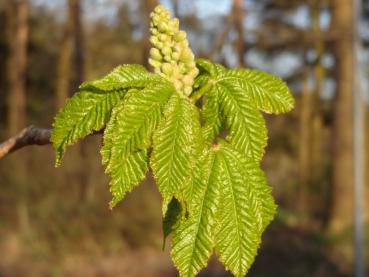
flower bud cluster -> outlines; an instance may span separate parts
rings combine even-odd
[[[150,51],[149,63],[154,67],[155,72],[170,80],[174,85],[177,90],[185,95],[189,96],[192,91],[193,82],[199,71],[196,66],[194,55],[189,47],[185,32],[179,30],[179,20],[176,18],[171,19],[170,12],[160,5],[158,5],[151,14],[151,21],[150,26],[151,36],[150,41],[154,47]]]

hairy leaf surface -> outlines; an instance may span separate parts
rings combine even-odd
[[[203,121],[203,135],[205,141],[212,142],[220,133],[222,126],[223,121],[221,113],[220,101],[220,97],[218,89],[214,86],[206,95],[204,104],[201,111],[201,117]]]
[[[267,113],[273,113],[277,114],[290,111],[294,105],[294,100],[285,82],[268,73],[257,70],[249,69],[232,69],[227,71],[222,78],[223,80],[227,79],[232,82],[227,82],[237,89],[238,89],[250,95],[253,100],[256,104],[257,108]]]
[[[108,91],[130,88],[143,88],[147,86],[167,83],[169,82],[157,74],[152,73],[146,70],[146,68],[141,65],[131,64],[121,65],[112,70],[112,72],[108,74],[104,77],[98,80],[85,82],[80,86],[81,89],[88,88],[97,88],[101,90]]]
[[[216,221],[216,215],[220,192],[220,188],[222,171],[219,161],[215,152],[211,149],[200,159],[194,174],[191,190],[191,197],[190,201],[191,211],[188,219],[183,220],[173,234],[173,243],[171,255],[176,266],[182,276],[194,276],[204,267],[205,267],[213,249],[214,234]]]
[[[144,178],[147,170],[147,156],[146,149],[150,146],[152,133],[157,127],[162,116],[162,110],[173,91],[173,87],[162,87],[158,86],[154,88],[149,87],[137,92],[120,102],[114,109],[112,118],[107,125],[104,135],[104,144],[101,151],[104,163],[106,164],[106,172],[109,173],[112,179],[111,184],[111,191],[113,194],[112,206],[119,202],[124,196],[126,192],[130,191],[134,185],[137,185],[140,180]],[[127,172],[135,177],[126,176]]]
[[[125,91],[110,92],[106,93],[100,90],[94,89],[80,91],[67,101],[66,105],[59,111],[55,118],[52,131],[51,140],[56,151],[56,166],[60,165],[61,159],[65,151],[67,146],[73,144],[79,139],[90,134],[94,131],[98,131],[102,129],[110,117],[111,110],[125,94]]]
[[[237,276],[244,276],[252,264],[254,260],[261,241],[260,222],[262,217],[261,200],[256,192],[250,179],[246,177],[247,173],[237,159],[225,144],[223,144],[218,154],[224,173],[222,181],[222,191],[221,200],[222,206],[220,210],[218,222],[220,226],[216,235],[215,244],[215,248],[217,255],[227,269]]]
[[[160,124],[153,137],[153,151],[151,159],[151,166],[160,191],[163,198],[163,214],[166,214],[167,206],[172,198],[182,187],[188,179],[190,175],[200,148],[199,148],[202,140],[200,131],[199,116],[196,108],[188,98],[181,97],[178,93],[174,93],[165,108],[164,112],[164,116]],[[178,195],[180,201],[182,197]]]
[[[216,83],[216,87],[220,97],[220,104],[223,116],[225,116],[226,124],[230,131],[228,137],[231,142],[239,152],[252,158],[256,161],[260,161],[264,153],[264,149],[267,143],[267,133],[264,119],[251,100],[248,96],[240,91],[235,89],[225,81]]]

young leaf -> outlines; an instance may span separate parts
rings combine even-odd
[[[219,188],[222,172],[219,159],[214,151],[210,149],[205,155],[201,157],[195,170],[191,190],[191,197],[190,201],[191,211],[187,220],[183,220],[178,227],[174,230],[173,237],[173,242],[171,255],[174,262],[181,275],[187,277],[194,276],[204,267],[205,267],[213,249],[214,235],[216,220],[216,215],[220,192]]]
[[[101,130],[109,119],[111,110],[125,94],[127,92],[123,90],[111,92],[105,92],[97,89],[93,89],[89,89],[81,90],[68,100],[65,106],[58,113],[53,124],[51,139],[56,152],[56,166],[59,166],[62,157],[65,151],[67,146],[73,144],[79,139],[92,133],[92,132]]]
[[[123,199],[127,192],[129,192],[143,180],[148,170],[148,155],[146,149],[141,149],[130,153],[125,156],[120,158],[116,157],[112,158],[117,162],[112,163],[109,172],[111,177],[110,188],[113,198],[109,204],[111,209]]]
[[[143,88],[150,85],[154,85],[168,82],[165,79],[158,75],[147,71],[146,68],[141,65],[131,64],[133,65],[127,64],[129,65],[121,65],[117,67],[111,72],[104,77],[98,80],[85,82],[80,86],[81,89],[90,88],[97,88],[101,90],[108,91],[130,88]]]
[[[240,167],[241,167],[240,172],[244,172],[244,176],[247,181],[246,183],[250,184],[250,188],[257,196],[261,210],[260,212],[261,216],[258,217],[260,233],[262,233],[274,217],[276,210],[276,205],[273,198],[272,193],[271,187],[267,184],[265,175],[258,164],[254,160],[242,155],[226,143],[221,142],[221,147],[223,152],[226,152],[229,156],[233,156],[238,162]]]
[[[220,104],[219,93],[217,88],[213,87],[206,95],[204,104],[201,111],[201,116],[203,123],[203,132],[204,140],[208,142],[212,142],[220,133],[222,126],[223,120],[221,116],[221,109]]]
[[[155,88],[149,87],[131,94],[131,96],[120,102],[118,106],[114,109],[112,118],[107,125],[104,135],[104,144],[101,151],[104,163],[106,164],[106,172],[109,173],[112,179],[111,184],[111,191],[113,194],[113,200],[111,203],[111,207],[118,203],[124,196],[126,192],[130,191],[145,175],[147,168],[147,162],[146,149],[150,146],[152,133],[157,127],[162,115],[162,110],[168,99],[175,89],[171,86],[156,86]],[[126,176],[127,173],[135,177]]]
[[[153,152],[151,158],[151,166],[158,186],[163,198],[163,214],[166,214],[167,206],[172,198],[183,186],[189,177],[196,159],[196,155],[198,154],[201,141],[201,135],[199,117],[197,110],[193,103],[186,97],[181,97],[178,93],[174,93],[165,108],[164,112],[164,116],[153,136]],[[181,200],[180,195],[177,200]]]
[[[215,78],[226,71],[225,67],[219,64],[213,63],[205,59],[197,58],[196,61],[196,63],[200,70],[200,74],[208,73],[209,74],[211,78]]]
[[[220,104],[223,116],[225,116],[226,124],[230,131],[228,138],[234,146],[239,152],[252,158],[256,161],[260,161],[264,153],[264,149],[267,143],[267,133],[264,119],[258,110],[257,110],[252,101],[247,95],[236,89],[226,81],[218,81],[215,86],[218,91],[220,100]]]
[[[250,179],[246,177],[247,173],[240,163],[227,146],[223,144],[218,154],[221,166],[223,170],[222,191],[220,203],[222,203],[218,217],[219,226],[215,241],[215,248],[217,255],[227,269],[237,276],[244,276],[252,264],[257,253],[261,241],[260,222],[260,218],[262,218],[262,211],[260,203],[261,199],[259,199],[257,194]]]
[[[267,113],[272,113],[277,114],[290,111],[294,105],[294,100],[285,82],[268,73],[257,70],[249,69],[232,69],[227,71],[224,77],[232,81],[228,83],[233,85],[235,89],[239,89],[250,95],[253,100],[256,104],[257,108]]]

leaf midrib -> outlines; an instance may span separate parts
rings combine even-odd
[[[242,109],[238,104],[232,93],[228,93],[224,96],[229,96],[237,109],[237,113],[241,115],[241,119],[245,125],[245,126],[249,126],[249,122],[246,116],[242,113]],[[251,147],[252,148],[250,152],[251,152],[252,158],[255,160],[259,160],[259,158],[255,156],[255,154],[254,152],[257,145],[257,143],[253,140],[248,128],[245,128],[244,131],[249,141],[250,141]],[[220,83],[217,84],[222,87],[224,87],[222,88],[228,92],[230,91],[227,87]],[[222,91],[217,91],[220,93],[222,93]]]
[[[190,261],[194,260],[193,259],[196,241],[197,241],[199,228],[200,224],[203,214],[203,208],[205,200],[210,184],[209,179],[210,181],[210,177],[212,174],[213,169],[215,162],[216,157],[212,157],[211,168],[212,169],[208,171],[211,172],[208,174],[207,183],[204,193],[203,201],[201,201],[201,205],[200,207],[198,220],[196,222],[196,227],[195,238],[191,248],[191,256]],[[192,262],[190,262],[190,265],[192,265]],[[191,276],[191,274],[187,275],[190,276]]]
[[[236,227],[237,232],[238,246],[242,245],[241,240],[240,232],[240,228],[237,210],[236,204],[235,206],[236,201],[233,189],[232,183],[232,179],[230,175],[230,172],[228,164],[223,154],[221,157],[225,166],[226,170],[226,174],[228,179],[228,183],[232,194],[232,203],[234,214],[236,219],[236,223],[237,229]],[[238,262],[237,263],[239,267],[241,266],[239,262],[240,258],[240,251],[237,251]],[[240,272],[240,267],[239,269],[238,269],[240,273],[242,270]]]

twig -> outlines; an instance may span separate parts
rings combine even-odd
[[[12,137],[0,144],[0,159],[4,158],[4,157],[12,152],[29,145],[46,145],[51,143],[50,139],[51,133],[51,129],[37,128],[33,126],[29,126],[21,131],[20,133]]]

